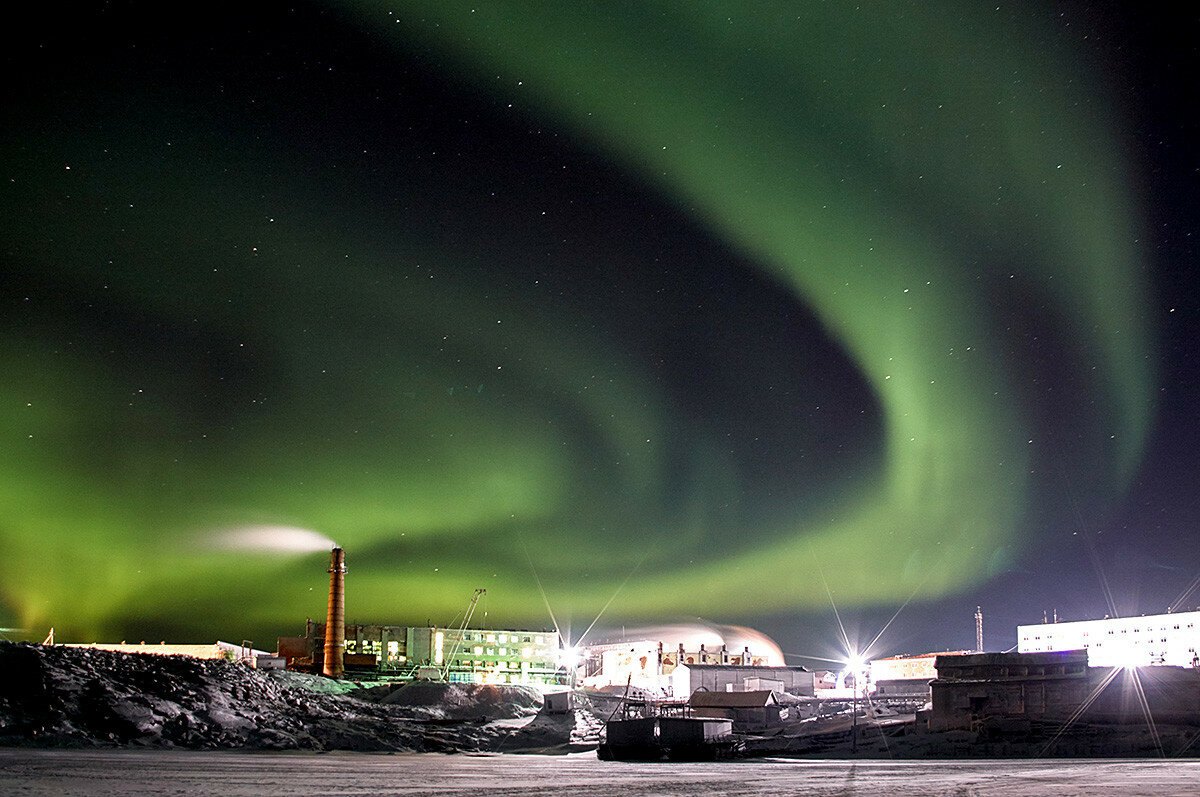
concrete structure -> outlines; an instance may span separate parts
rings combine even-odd
[[[933,705],[928,724],[931,730],[974,729],[990,722],[1014,723],[1040,721],[1060,723],[1070,720],[1099,723],[1144,724],[1148,712],[1155,722],[1200,725],[1200,669],[1158,666],[1139,668],[1089,668],[1085,651],[962,655],[938,661],[939,678],[932,682]]]
[[[394,678],[437,677],[444,671],[447,681],[478,683],[564,684],[568,674],[559,666],[560,652],[559,638],[554,631],[497,629],[491,630],[353,624],[344,626],[346,667],[360,673]],[[280,653],[288,658],[290,667],[304,668],[322,659],[326,625],[308,620],[305,637],[279,638]]]
[[[1080,651],[1023,654],[987,653],[939,657],[935,663],[939,677],[932,682],[932,711],[929,718],[930,730],[972,729],[988,718],[1063,719],[1069,717],[1086,701],[1089,691],[1086,653]]]
[[[1087,651],[1089,665],[1093,667],[1115,667],[1160,665],[1197,668],[1200,662],[1200,611],[1071,622],[1045,623],[1018,627],[1018,652],[1025,653],[1076,650]]]

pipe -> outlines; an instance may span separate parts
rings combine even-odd
[[[344,561],[344,550],[338,546],[331,551],[330,586],[327,619],[325,629],[323,674],[328,677],[341,678],[344,673],[345,625],[344,598],[344,575],[346,571]]]

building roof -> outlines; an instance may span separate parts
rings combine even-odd
[[[948,651],[933,652],[921,654],[899,654],[894,656],[872,659],[872,662],[879,661],[894,661],[903,660],[924,659],[938,656],[965,655],[976,653],[978,651],[958,650],[954,651],[946,650]]]
[[[808,668],[797,665],[773,665],[731,664],[712,664],[684,663],[677,666],[700,670],[749,670],[803,672],[809,672]]]
[[[939,663],[938,669],[966,668],[980,666],[996,666],[1030,664],[1087,663],[1087,650],[1072,650],[1070,651],[1051,651],[1018,653],[1014,652],[996,653],[977,653],[948,657],[944,665]]]
[[[754,708],[764,707],[778,702],[771,690],[763,690],[739,692],[718,692],[698,690],[691,695],[689,703],[692,707]]]

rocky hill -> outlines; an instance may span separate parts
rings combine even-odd
[[[244,665],[174,656],[117,653],[91,649],[0,643],[0,745],[49,747],[116,746],[384,751],[563,751],[594,746],[595,721],[585,712],[560,716],[540,715],[541,696],[524,687],[429,683],[359,689],[356,684],[287,672],[255,670]]]

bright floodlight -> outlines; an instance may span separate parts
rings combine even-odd
[[[582,656],[578,647],[572,646],[568,647],[560,648],[558,654],[558,661],[559,665],[573,671],[579,666]]]

